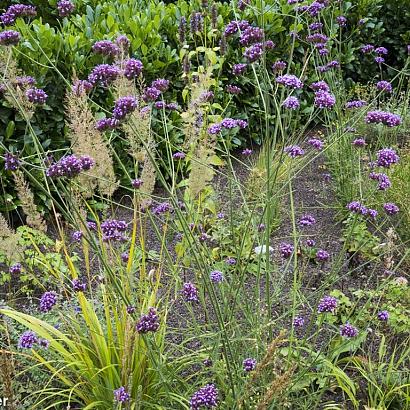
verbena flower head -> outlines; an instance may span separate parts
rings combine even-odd
[[[223,273],[217,270],[215,270],[210,273],[210,278],[211,282],[215,283],[219,283],[223,281]]]
[[[380,321],[388,321],[389,317],[389,315],[388,311],[384,311],[386,310],[378,312],[377,317]]]
[[[248,156],[252,155],[253,151],[251,149],[247,148],[242,151],[242,155],[247,156]]]
[[[382,91],[388,93],[392,93],[393,89],[391,83],[387,81],[383,80],[382,81],[378,81],[376,84],[376,88],[380,91]]]
[[[310,138],[307,143],[313,147],[318,150],[322,150],[324,146],[324,142],[322,140],[315,138]]]
[[[224,35],[226,37],[228,37],[238,32],[238,30],[244,31],[245,30],[250,26],[249,22],[245,20],[241,20],[243,21],[232,21],[225,26]]]
[[[385,59],[383,57],[379,56],[378,56],[374,58],[374,61],[379,64],[381,64],[385,62]]]
[[[395,150],[391,148],[386,148],[379,150],[377,153],[377,165],[381,167],[390,168],[391,165],[398,163],[400,158],[397,154]]]
[[[286,87],[294,89],[299,89],[303,88],[303,84],[301,80],[297,77],[294,75],[288,74],[284,74],[286,75],[278,76],[275,81],[279,84],[283,85]]]
[[[307,239],[306,242],[306,246],[311,247],[315,246],[316,242],[315,240],[311,239]]]
[[[136,98],[132,96],[126,96],[118,99],[115,103],[115,105],[113,111],[113,118],[120,120],[124,119],[127,115],[131,113],[138,107],[138,103]]]
[[[386,174],[380,173],[371,172],[368,178],[378,181],[378,189],[381,190],[385,190],[391,187],[391,182],[389,178]]]
[[[232,68],[232,74],[235,76],[239,76],[243,74],[246,70],[247,68],[247,64],[241,63],[237,64],[235,64]]]
[[[193,410],[206,409],[210,409],[215,408],[218,404],[218,391],[214,384],[208,384],[203,387],[193,394],[190,400],[190,409]]]
[[[5,153],[3,158],[5,162],[4,169],[9,171],[13,171],[17,170],[20,164],[20,162],[17,156],[11,153]]]
[[[94,67],[92,71],[88,77],[88,81],[94,86],[98,84],[105,86],[107,86],[113,82],[120,74],[120,70],[117,66],[106,64],[101,64]]]
[[[330,256],[330,254],[326,251],[322,249],[319,249],[316,254],[316,259],[321,262],[325,262],[325,261],[329,260]]]
[[[222,130],[222,125],[220,124],[213,124],[209,126],[207,132],[208,130],[208,134],[212,135],[216,135],[220,133]]]
[[[363,54],[367,54],[371,53],[374,49],[375,48],[374,45],[370,44],[367,44],[363,46],[362,45],[361,49],[360,49]]]
[[[124,232],[125,232],[127,228],[127,223],[123,220],[109,219],[101,223],[102,239],[104,242],[111,241],[121,241],[125,240],[125,236]]]
[[[363,107],[367,105],[367,102],[363,100],[351,100],[353,101],[348,101],[345,106],[348,109],[360,108]]]
[[[36,334],[32,331],[28,330],[23,333],[22,334],[19,339],[18,343],[18,347],[21,349],[30,349],[34,347],[34,345],[38,343],[38,338]]]
[[[280,253],[283,258],[289,258],[292,254],[294,250],[294,246],[292,244],[286,243],[281,243],[280,246]]]
[[[136,326],[136,331],[137,329],[138,333],[143,333],[154,332],[158,330],[160,325],[158,315],[157,317],[157,312],[155,308],[151,307],[150,309],[149,307],[148,313],[144,315],[142,315]]]
[[[359,334],[358,329],[347,322],[347,323],[340,326],[340,334],[342,337],[349,338],[355,337]]]
[[[74,231],[72,235],[72,239],[77,242],[80,242],[83,236],[83,232],[81,231]]]
[[[299,221],[299,225],[302,226],[310,226],[315,224],[316,223],[316,219],[311,215],[307,214],[309,215],[303,215]]]
[[[281,72],[285,70],[287,66],[287,63],[281,60],[279,60],[272,64],[272,70],[275,72]]]
[[[86,290],[87,286],[87,284],[81,281],[81,280],[77,278],[72,280],[72,287],[73,291],[78,292],[83,292]]]
[[[126,391],[125,387],[121,386],[121,387],[115,390],[114,391],[114,400],[120,403],[124,403],[130,400],[130,394]]]
[[[329,296],[324,296],[320,301],[318,305],[318,313],[325,313],[329,312],[333,313],[336,309],[338,305],[338,301],[335,297]]]
[[[234,266],[232,265],[236,265],[237,262],[235,258],[231,257],[227,257],[229,258],[226,258],[225,262],[229,265]]]
[[[9,6],[7,10],[0,16],[0,21],[6,26],[13,25],[18,17],[34,16],[37,14],[34,6],[22,4],[16,4]]]
[[[365,146],[366,144],[365,139],[363,138],[357,138],[352,141],[352,145],[354,145],[356,147],[360,148]]]
[[[199,296],[198,290],[193,283],[189,282],[185,283],[184,284],[181,293],[183,297],[186,302],[197,302],[198,300],[198,294]]]
[[[169,80],[163,79],[157,79],[152,82],[151,87],[155,88],[163,92],[167,91],[169,87]]]
[[[5,46],[14,46],[18,44],[20,40],[20,35],[17,31],[11,30],[5,30],[7,31],[0,32],[0,45]]]
[[[234,85],[227,85],[226,87],[226,91],[231,94],[237,95],[241,93],[242,91],[243,90],[239,87]]]
[[[72,86],[72,91],[74,95],[79,96],[80,96],[89,92],[93,88],[93,84],[86,80],[76,80]]]
[[[119,47],[116,44],[109,40],[100,40],[102,41],[98,41],[92,46],[92,50],[95,54],[99,54],[103,56],[110,57],[114,57],[118,55],[120,51]]]
[[[56,304],[58,300],[58,296],[56,292],[52,291],[48,291],[44,293],[40,299],[40,310],[43,312],[49,312]]]
[[[127,51],[128,50],[130,46],[130,42],[129,38],[125,35],[119,35],[116,39],[115,41],[116,45],[120,47],[123,51]]]
[[[383,206],[383,208],[388,215],[392,215],[397,214],[400,210],[398,206],[396,204],[389,202],[390,203],[385,203]]]
[[[46,101],[48,96],[47,95],[42,89],[32,88],[31,88],[26,91],[26,96],[29,101],[29,102],[40,105],[45,104]]]
[[[380,111],[372,111],[368,112],[365,118],[365,122],[369,124],[372,123],[376,123],[376,124],[380,123],[385,125],[389,127],[392,127],[400,125],[402,123],[402,119],[399,115],[388,112]]]
[[[378,211],[374,209],[369,208],[368,211],[368,216],[369,216],[374,219],[378,216]]]
[[[335,96],[332,94],[326,91],[317,91],[315,94],[314,105],[319,108],[323,109],[324,108],[331,108],[335,105],[336,101]]]
[[[75,7],[74,3],[72,1],[68,0],[59,0],[57,4],[57,10],[60,17],[66,17],[70,15],[74,11]]]
[[[95,127],[97,130],[102,132],[108,130],[112,130],[116,128],[120,125],[120,121],[118,119],[114,118],[103,118],[101,119],[96,121],[96,123]]]
[[[388,54],[388,50],[384,47],[378,47],[373,50],[379,55],[386,55]]]
[[[20,274],[22,271],[22,267],[21,263],[15,263],[9,267],[9,273],[12,274]]]
[[[39,347],[42,347],[44,349],[48,349],[50,344],[50,341],[46,339],[39,339],[38,342]]]
[[[260,42],[263,40],[264,36],[264,30],[258,27],[249,26],[244,30],[241,32],[239,41],[242,46],[248,46],[254,43]]]
[[[294,320],[293,321],[293,326],[296,327],[303,327],[305,323],[305,319],[301,316],[295,316]]]
[[[67,177],[72,178],[78,175],[83,171],[87,171],[94,165],[94,161],[88,156],[82,156],[78,158],[74,155],[69,155],[62,158],[58,161],[50,166],[46,171],[46,175],[53,178],[62,177]]]
[[[346,206],[348,210],[354,213],[360,214],[363,215],[367,215],[368,211],[368,209],[358,201],[353,201]]]
[[[143,65],[141,61],[137,59],[131,58],[127,60],[126,60],[124,64],[124,75],[127,79],[131,80],[137,77],[142,73],[143,69]]]
[[[315,32],[313,31],[318,31],[322,29],[323,28],[323,24],[319,22],[316,22],[309,24],[308,28],[310,29],[308,30]]]
[[[347,25],[347,18],[344,16],[338,16],[336,19],[336,20],[339,25],[339,26],[344,27]]]
[[[293,110],[299,109],[300,103],[297,97],[291,96],[289,96],[284,100],[282,104],[285,108]]]
[[[315,91],[330,91],[330,87],[329,86],[325,81],[321,80],[322,81],[315,82],[310,85],[310,88]]]
[[[135,179],[131,181],[131,184],[133,188],[138,189],[143,185],[143,181],[140,179]]]
[[[142,99],[146,102],[153,102],[158,99],[161,94],[161,91],[154,87],[147,87],[144,92],[142,96]]]
[[[173,211],[173,209],[170,203],[166,202],[162,202],[164,203],[161,203],[152,210],[152,212],[153,214],[158,216]]]
[[[284,148],[284,152],[286,152],[291,158],[295,158],[304,155],[304,150],[300,147],[296,145],[292,145],[294,146],[289,146]]]
[[[249,372],[254,370],[256,367],[257,362],[256,359],[252,358],[247,358],[243,360],[243,368],[245,372]]]

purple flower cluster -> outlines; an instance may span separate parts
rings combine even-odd
[[[372,172],[369,174],[369,178],[378,182],[378,189],[381,190],[385,190],[391,187],[391,182],[387,175],[382,173],[378,173]]]
[[[386,310],[378,312],[377,317],[380,321],[384,321],[384,322],[388,321],[389,317],[389,315],[388,311],[384,311]]]
[[[392,127],[400,125],[402,121],[401,117],[399,115],[388,112],[380,111],[369,111],[366,116],[365,118],[365,122],[369,124],[372,123],[376,123],[376,124],[380,123],[385,125],[389,127]]]
[[[229,265],[234,266],[232,265],[236,265],[237,262],[235,258],[231,257],[227,257],[229,258],[226,258],[225,262]]]
[[[80,96],[89,92],[93,88],[93,84],[86,80],[76,80],[72,86],[72,91],[76,96]]]
[[[303,327],[305,323],[305,319],[301,316],[296,316],[293,321],[293,326],[296,327]]]
[[[99,54],[106,57],[110,57],[112,58],[118,55],[120,51],[119,47],[116,44],[109,40],[100,40],[102,41],[98,41],[92,46],[92,50],[95,54]]]
[[[252,358],[247,358],[243,360],[243,369],[245,372],[249,372],[254,370],[256,367],[257,362],[256,359]]]
[[[336,60],[335,60],[330,61],[330,62],[323,66],[318,66],[317,68],[319,72],[324,73],[328,71],[329,71],[334,68],[338,68],[340,67],[340,63]]]
[[[121,386],[121,387],[115,390],[114,391],[114,400],[120,403],[122,403],[126,402],[130,400],[130,394],[126,391],[125,387]]]
[[[140,60],[131,58],[131,59],[126,60],[124,64],[124,75],[127,79],[131,80],[137,77],[142,73],[143,69],[143,65],[141,61]]]
[[[172,212],[173,210],[173,209],[170,203],[166,202],[162,202],[164,203],[161,203],[152,210],[152,212],[153,214],[158,216],[165,213]]]
[[[318,305],[318,313],[325,313],[329,312],[333,313],[337,307],[338,305],[338,301],[335,297],[329,296],[324,296],[320,301]]]
[[[210,278],[211,282],[215,283],[219,283],[223,281],[223,273],[217,270],[210,272]]]
[[[292,244],[286,243],[281,243],[280,246],[280,253],[283,258],[289,258],[292,254],[294,250],[294,246]]]
[[[76,292],[83,292],[86,290],[87,284],[81,281],[77,278],[75,279],[73,279],[71,283],[72,283],[72,289]]]
[[[303,215],[299,221],[299,225],[302,226],[310,226],[315,224],[316,223],[316,219],[311,215],[307,214],[309,215]]]
[[[242,151],[242,155],[247,156],[248,156],[252,155],[253,151],[251,149],[247,148]]]
[[[315,256],[318,261],[323,262],[328,261],[330,257],[330,254],[326,251],[322,249],[320,249],[316,252],[316,256]]]
[[[247,29],[250,25],[248,21],[244,20],[240,21],[232,21],[225,26],[224,35],[226,37],[228,37],[238,32],[238,30],[243,31]]]
[[[393,215],[399,212],[400,209],[399,208],[396,204],[388,202],[390,203],[384,203],[383,207],[385,211],[388,215]]]
[[[365,146],[366,144],[365,139],[363,138],[357,138],[352,141],[352,145],[354,145],[356,147],[360,148]]]
[[[310,138],[307,143],[313,147],[318,150],[322,150],[324,146],[324,142],[319,139],[315,138]]]
[[[127,223],[123,220],[108,219],[101,224],[102,238],[104,242],[111,240],[117,241],[121,241],[125,240],[125,236],[124,232],[126,231],[127,227]]]
[[[114,129],[119,126],[120,122],[118,119],[112,118],[103,118],[101,119],[96,121],[96,123],[95,128],[99,131],[113,130]]]
[[[42,89],[33,88],[26,90],[26,96],[29,102],[36,104],[43,105],[46,101],[48,96],[47,95]]]
[[[115,103],[115,105],[113,111],[113,118],[119,120],[123,119],[127,116],[126,115],[132,112],[137,108],[138,104],[138,103],[135,97],[131,96],[126,96],[118,99]]]
[[[30,349],[36,344],[37,344],[39,340],[36,334],[32,331],[25,331],[20,337],[18,342],[18,346],[19,348]]]
[[[78,158],[74,155],[69,155],[62,158],[58,161],[50,166],[46,171],[46,175],[53,178],[58,177],[67,177],[71,178],[77,176],[80,172],[89,170],[94,164],[94,160],[88,156],[82,156]]]
[[[115,41],[118,46],[124,51],[128,50],[128,49],[130,45],[130,41],[126,35],[119,35],[116,39]]]
[[[198,290],[193,283],[189,282],[185,283],[184,284],[181,293],[183,297],[186,302],[197,302],[198,300]]]
[[[315,94],[314,105],[319,108],[323,109],[324,108],[331,108],[335,105],[336,101],[335,96],[332,94],[326,91],[317,91]]]
[[[370,44],[367,44],[363,46],[362,45],[361,49],[360,49],[363,54],[368,54],[374,51],[375,48],[374,45]]]
[[[293,110],[299,109],[300,103],[297,97],[292,96],[288,96],[283,102],[282,104],[285,108]]]
[[[348,101],[345,105],[346,108],[348,109],[359,108],[363,107],[367,105],[367,102],[363,100],[351,100],[353,101]]]
[[[11,153],[5,153],[4,155],[4,159],[5,163],[4,168],[5,170],[14,171],[19,167],[20,163],[20,162],[17,156]]]
[[[226,87],[226,91],[231,94],[237,95],[241,93],[242,91],[243,90],[239,87],[234,85],[227,85]]]
[[[359,334],[358,329],[347,322],[346,324],[340,326],[340,335],[343,337],[350,338],[355,337]]]
[[[310,85],[310,88],[316,92],[319,91],[326,91],[326,92],[330,91],[330,87],[329,86],[325,81],[321,80],[322,81],[315,82]]]
[[[296,145],[292,145],[294,146],[289,146],[284,148],[284,152],[286,152],[291,158],[295,158],[304,155],[304,150],[300,147]]]
[[[251,63],[255,62],[261,58],[263,54],[265,49],[271,49],[275,47],[275,44],[271,41],[269,40],[265,42],[256,43],[249,47],[244,50],[243,56]]]
[[[242,129],[246,128],[248,125],[247,121],[240,119],[225,118],[219,123],[213,124],[208,127],[208,133],[211,135],[215,135],[221,132],[223,128],[228,129],[232,129],[236,127],[238,127]]]
[[[278,76],[275,81],[279,84],[283,85],[286,87],[294,89],[299,89],[303,88],[303,84],[302,82],[297,76],[289,74],[284,74],[286,75]]]
[[[151,87],[155,88],[162,92],[164,92],[168,90],[169,86],[169,80],[163,79],[157,79],[152,82]]]
[[[190,410],[198,410],[202,408],[209,409],[215,408],[218,403],[218,391],[214,384],[207,384],[194,393],[190,400]]]
[[[22,266],[21,263],[15,263],[9,267],[9,273],[12,274],[20,274],[22,270]]]
[[[347,209],[352,212],[355,213],[360,214],[365,216],[366,215],[375,216],[375,211],[377,216],[377,211],[368,208],[357,201],[353,201],[347,205]]]
[[[147,87],[144,92],[142,96],[142,99],[146,102],[153,102],[157,100],[161,94],[161,91],[154,87]]]
[[[43,312],[49,312],[56,304],[58,300],[58,296],[56,292],[52,291],[48,291],[44,293],[40,299],[40,310]]]
[[[83,232],[81,231],[74,231],[72,235],[72,239],[77,242],[80,242],[83,236]]]
[[[88,77],[88,81],[94,86],[99,83],[103,86],[107,86],[111,83],[120,75],[120,71],[118,67],[113,65],[105,64],[101,64],[94,67],[92,71]]]
[[[143,185],[143,181],[140,179],[135,179],[131,181],[131,184],[133,188],[138,189]]]
[[[240,44],[243,46],[248,46],[254,43],[260,42],[263,40],[264,36],[264,30],[258,27],[249,26],[249,27],[242,31],[240,35]]]
[[[376,87],[379,91],[382,91],[388,93],[392,93],[393,89],[391,83],[387,81],[383,80],[377,82]]]
[[[248,64],[241,63],[233,65],[232,70],[232,74],[235,76],[239,76],[243,74],[246,70],[247,69],[247,65]]]
[[[22,4],[15,4],[10,6],[9,6],[7,10],[0,16],[0,21],[6,26],[13,25],[18,17],[33,16],[37,15],[36,9],[34,6]]]
[[[385,148],[383,149],[378,151],[377,154],[377,165],[381,167],[388,168],[392,165],[398,163],[400,158],[399,157],[394,149],[390,148]]]
[[[69,0],[59,0],[57,4],[57,10],[60,17],[66,17],[68,16],[74,11],[75,7],[74,3]]]
[[[279,60],[274,63],[273,62],[272,68],[273,72],[281,72],[285,70],[287,66],[287,63],[281,60]]]
[[[345,27],[347,24],[347,18],[344,16],[338,16],[336,19],[337,22],[340,27]]]
[[[18,44],[20,39],[20,35],[17,31],[11,30],[7,30],[0,33],[0,45],[5,46],[14,46]]]
[[[136,326],[136,330],[140,333],[144,334],[150,332],[154,332],[158,330],[160,325],[159,320],[156,309],[152,307],[148,309],[148,313],[144,315],[142,315]]]

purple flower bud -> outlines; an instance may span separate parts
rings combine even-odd
[[[292,244],[286,243],[281,243],[280,246],[280,253],[283,258],[289,258],[292,254],[294,250],[294,246]]]
[[[343,337],[349,338],[356,337],[358,334],[358,329],[351,325],[347,322],[346,324],[340,326],[340,335]]]
[[[143,65],[141,61],[140,60],[131,58],[131,59],[126,60],[124,64],[124,75],[127,79],[131,80],[137,77],[142,73],[143,69]]]
[[[293,321],[293,326],[296,327],[303,327],[305,323],[305,319],[301,316],[295,316],[294,320]]]
[[[338,300],[335,298],[331,296],[324,296],[320,301],[318,305],[318,313],[324,313],[331,312],[333,313],[336,309],[338,305]]]
[[[124,403],[130,400],[130,394],[126,391],[125,387],[121,386],[121,387],[115,390],[114,391],[114,400],[120,403]]]
[[[208,409],[216,407],[218,404],[218,391],[214,384],[208,384],[203,387],[193,394],[190,400],[190,410],[198,410],[202,408],[208,408]]]
[[[217,270],[210,272],[210,278],[211,282],[215,283],[219,283],[223,281],[223,273]]]
[[[36,104],[43,105],[46,101],[48,96],[47,95],[42,89],[33,88],[26,90],[26,96],[29,102]]]
[[[292,158],[296,158],[296,157],[304,155],[304,150],[300,147],[296,145],[292,145],[294,146],[289,146],[284,148],[284,152],[285,152]]]
[[[81,279],[75,278],[77,279],[73,279],[71,283],[72,283],[72,287],[73,291],[78,292],[83,292],[86,290],[87,286],[88,285],[80,280]]]
[[[36,334],[32,331],[25,331],[20,337],[18,343],[18,347],[21,349],[29,349],[33,348],[34,345],[38,343],[38,338]]]
[[[138,107],[138,103],[135,97],[131,96],[126,96],[118,99],[115,103],[115,105],[113,111],[113,118],[119,120],[123,119],[129,114],[133,112]]]
[[[388,215],[393,215],[399,212],[400,209],[399,208],[396,204],[388,202],[390,203],[384,203],[383,207],[385,211]]]
[[[393,89],[391,83],[387,81],[382,80],[377,82],[376,87],[379,91],[382,91],[386,93],[392,93]]]
[[[190,282],[186,282],[188,283],[184,283],[183,288],[181,291],[181,293],[183,297],[186,302],[198,302],[198,290],[195,286],[195,285]]]
[[[257,362],[256,359],[251,358],[247,358],[243,360],[243,368],[245,372],[249,372],[254,370],[256,367]]]
[[[4,169],[9,171],[13,171],[17,170],[20,164],[20,162],[17,156],[13,154],[9,153],[5,153],[4,156],[5,166],[4,164]]]
[[[68,16],[74,11],[75,7],[74,3],[73,3],[69,0],[59,0],[57,4],[57,10],[60,17],[66,17]]]
[[[58,296],[56,292],[52,291],[48,291],[44,293],[40,299],[40,310],[43,312],[49,312],[56,304],[58,300]]]
[[[381,167],[390,168],[391,165],[398,163],[400,158],[399,157],[394,149],[390,148],[385,148],[383,149],[378,151],[377,154],[377,165]]]
[[[142,315],[136,326],[136,331],[137,329],[138,333],[143,333],[154,332],[158,330],[160,325],[158,316],[155,308],[151,307],[150,309],[149,307],[148,313],[144,315]]]
[[[141,179],[136,179],[132,180],[131,184],[133,188],[138,189],[142,186],[143,182]]]
[[[106,40],[100,40],[102,41],[98,41],[92,46],[92,50],[95,54],[99,54],[103,56],[110,57],[114,57],[118,55],[120,51],[118,46],[114,43],[112,41]]]
[[[289,96],[284,100],[282,104],[285,108],[289,109],[294,110],[298,109],[300,105],[299,99],[293,96]]]
[[[384,321],[384,322],[388,321],[389,317],[389,315],[388,311],[380,311],[379,313],[378,311],[377,317],[380,321]]]
[[[20,35],[17,31],[11,30],[5,30],[7,31],[0,32],[0,45],[5,46],[14,46],[18,44],[20,40]]]
[[[275,81],[279,84],[283,85],[286,87],[294,89],[299,89],[303,88],[303,84],[300,80],[299,78],[294,75],[286,74],[287,75],[278,76]]]
[[[21,263],[15,263],[9,267],[9,273],[12,274],[20,274],[22,271],[22,267]]]

